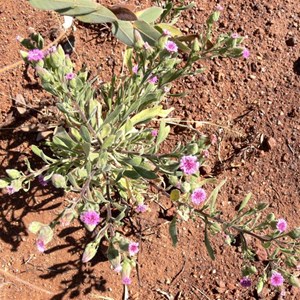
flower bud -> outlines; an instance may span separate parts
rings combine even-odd
[[[300,288],[300,282],[298,278],[293,275],[289,277],[289,281],[292,286],[296,286],[294,287]]]
[[[95,256],[97,252],[98,246],[95,242],[92,242],[88,244],[87,245],[85,248],[82,258],[82,262],[85,263],[89,261]]]
[[[144,41],[140,33],[138,32],[140,31],[134,30],[135,47],[137,49],[142,49],[144,44]]]
[[[66,185],[66,181],[64,177],[65,176],[63,176],[59,174],[54,174],[51,178],[52,184],[57,188],[64,188],[68,187]]]

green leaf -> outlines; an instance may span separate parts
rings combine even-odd
[[[140,21],[141,20],[144,21],[148,23],[152,23],[154,22],[160,17],[164,10],[160,7],[156,7],[154,6],[149,8],[148,8],[144,10],[137,12],[136,15]]]
[[[88,143],[91,144],[91,139],[89,130],[85,126],[81,125],[80,130],[81,135],[84,140]]]
[[[215,257],[214,252],[211,246],[209,239],[207,225],[207,221],[205,224],[205,240],[204,240],[206,248],[211,259],[214,260],[215,260]]]
[[[297,228],[296,228],[289,232],[288,235],[289,236],[293,239],[298,239],[300,236],[300,227],[299,227]]]
[[[0,189],[5,188],[9,185],[9,181],[5,179],[0,179]]]
[[[256,290],[259,295],[262,291],[264,286],[264,278],[262,277],[260,277],[257,284],[256,289]]]
[[[168,30],[171,34],[171,35],[175,37],[176,36],[182,36],[182,32],[177,28],[176,27],[171,25],[167,23],[160,23],[155,25],[156,28],[160,29],[161,33],[164,30]]]
[[[260,203],[256,206],[256,210],[260,211],[263,210],[269,206],[269,204],[267,203]]]
[[[251,191],[250,193],[248,193],[242,202],[239,208],[238,213],[242,211],[242,209],[246,206],[252,195]]]
[[[132,67],[133,69],[132,61],[132,57],[133,49],[131,48],[127,48],[125,51],[123,58],[123,66],[125,65],[131,73]]]
[[[131,22],[127,21],[123,21],[119,20],[119,21],[113,23],[112,26],[112,32],[116,37],[117,38],[128,46],[131,47],[135,46],[134,45],[134,35],[133,26]]]
[[[140,33],[143,39],[147,42],[152,46],[154,46],[159,39],[161,35],[159,31],[158,31],[152,26],[144,21],[142,21],[136,20],[133,25],[135,29],[137,29]]]
[[[123,174],[124,176],[129,178],[131,179],[135,179],[135,180],[140,178],[141,177],[136,171],[132,170],[125,170]]]
[[[133,168],[138,174],[144,178],[149,179],[156,179],[157,177],[157,175],[153,172],[144,168],[139,166],[134,166],[133,164]]]
[[[101,148],[103,150],[108,148],[112,146],[115,140],[116,136],[115,135],[111,135],[107,137],[104,141]]]
[[[112,129],[111,125],[109,124],[105,124],[102,128],[100,132],[100,138],[103,139],[105,138],[111,133]]]
[[[170,132],[170,126],[165,126],[165,122],[163,120],[160,124],[160,127],[157,138],[156,139],[156,147],[160,146],[158,145],[160,144],[167,138]]]
[[[28,228],[29,231],[35,234],[37,234],[42,227],[43,226],[45,226],[45,224],[38,222],[34,221],[32,222],[31,222]]]
[[[46,245],[48,243],[52,240],[53,236],[53,231],[50,226],[46,225],[47,226],[42,226],[40,230],[39,231],[38,239],[42,239]]]
[[[170,223],[169,227],[169,231],[172,241],[174,248],[177,245],[178,239],[177,226],[176,225],[177,219],[175,215]]]
[[[6,172],[8,176],[12,179],[17,179],[21,177],[21,173],[17,170],[13,169],[6,169]]]
[[[133,117],[131,119],[133,127],[135,124],[145,123],[145,121],[150,120],[156,117],[165,117],[175,108],[171,108],[167,110],[164,110],[161,105],[146,109],[137,114]]]
[[[41,158],[44,162],[48,163],[52,163],[56,161],[56,160],[44,154],[43,151],[36,146],[32,144],[31,149],[33,152],[35,154]]]
[[[226,180],[225,178],[213,191],[210,195],[207,201],[208,204],[209,202],[209,206],[210,212],[212,214],[215,212],[216,202],[218,195],[219,192],[222,186],[225,184]]]
[[[170,194],[170,200],[173,201],[178,201],[180,198],[180,191],[177,189],[173,189]]]
[[[69,135],[64,128],[60,126],[61,127],[57,127],[54,133],[53,139],[53,143],[57,145],[57,146],[61,146],[66,149],[72,149],[76,148],[77,144]]]

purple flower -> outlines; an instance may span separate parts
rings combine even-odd
[[[155,137],[158,135],[158,130],[157,129],[153,129],[151,132],[151,134],[154,138]]]
[[[246,48],[244,48],[242,52],[242,56],[246,59],[249,58],[250,54],[250,51]]]
[[[129,255],[132,256],[133,256],[138,253],[139,249],[139,243],[134,242],[130,242],[128,247]]]
[[[47,186],[48,185],[48,181],[46,181],[42,175],[39,175],[38,178],[39,183],[43,186]]]
[[[193,192],[191,196],[192,202],[193,203],[197,205],[199,205],[203,203],[206,199],[207,195],[205,190],[202,188],[196,188]]]
[[[73,80],[71,79],[75,78],[76,75],[73,73],[67,73],[65,76],[66,79],[69,80]]]
[[[133,66],[132,71],[135,75],[136,74],[138,73],[138,65],[134,65],[136,66]]]
[[[38,251],[43,252],[45,251],[45,244],[43,240],[39,239],[36,241],[36,244]]]
[[[16,192],[15,188],[12,186],[10,185],[6,187],[7,193],[10,195]]]
[[[151,76],[148,80],[149,83],[153,84],[157,84],[158,80],[158,77],[156,76]]]
[[[251,283],[251,279],[247,277],[243,277],[240,281],[241,286],[245,288],[251,287],[252,281]]]
[[[272,274],[272,275],[270,279],[270,284],[273,286],[281,286],[283,284],[284,280],[283,276],[278,272],[274,271]]]
[[[95,211],[86,211],[80,214],[80,220],[87,225],[95,226],[96,225],[100,222],[100,218],[99,214]]]
[[[47,51],[46,49],[45,56],[46,56],[57,51],[57,50],[56,46],[54,46],[50,47]]]
[[[44,58],[44,54],[42,50],[38,49],[33,49],[28,52],[28,56],[27,57],[28,61],[34,61],[36,62],[42,60]]]
[[[165,29],[163,29],[163,35],[166,36],[170,37],[171,36],[171,32],[169,30]]]
[[[219,4],[216,5],[216,10],[219,11],[223,11],[224,10],[223,6],[222,6]]]
[[[136,212],[141,213],[143,213],[147,211],[148,207],[148,206],[143,203],[139,204],[138,204],[136,208]]]
[[[126,277],[128,276],[122,278],[122,283],[125,285],[130,285],[131,283],[131,281],[130,277]]]
[[[183,170],[184,173],[188,175],[191,174],[195,174],[198,170],[200,165],[198,161],[196,156],[189,155],[187,156],[183,156],[180,161],[180,169]]]
[[[287,224],[286,220],[281,218],[282,219],[278,219],[276,226],[276,227],[281,233],[285,231],[287,228]]]
[[[178,48],[175,42],[171,41],[167,41],[165,45],[165,49],[170,52],[177,52],[178,50]]]
[[[237,33],[233,33],[231,36],[232,39],[235,39],[239,37],[239,34]]]

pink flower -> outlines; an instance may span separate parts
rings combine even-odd
[[[274,271],[272,274],[272,275],[270,279],[270,284],[273,286],[281,286],[283,284],[284,280],[283,276],[278,272]]]
[[[170,52],[176,52],[178,51],[178,47],[177,47],[176,43],[175,43],[172,41],[167,41],[165,45],[165,49]]]
[[[280,218],[282,219],[278,219],[276,226],[276,227],[281,233],[285,231],[287,228],[287,223],[284,219]]]
[[[151,134],[154,138],[155,137],[158,135],[158,130],[157,129],[153,129],[151,132]]]
[[[93,226],[97,225],[100,221],[100,217],[98,213],[94,211],[86,211],[80,214],[80,220],[87,225],[91,225]]]
[[[36,241],[36,244],[38,251],[43,252],[45,251],[45,244],[43,240],[39,239]]]
[[[166,36],[170,37],[171,36],[171,32],[169,30],[165,29],[163,31],[163,35]]]
[[[217,138],[215,134],[212,134],[210,137],[210,142],[212,145],[216,144],[217,140]]]
[[[122,267],[119,263],[114,269],[114,270],[116,273],[120,273],[122,271]]]
[[[200,165],[198,161],[196,156],[188,155],[190,156],[183,156],[180,161],[180,169],[183,170],[184,173],[188,175],[193,174],[195,174],[198,170]]]
[[[251,287],[251,283],[252,285],[251,279],[247,277],[243,277],[240,281],[241,286],[247,288],[247,287]]]
[[[6,187],[6,190],[9,195],[10,195],[16,192],[15,188],[12,186],[10,185]]]
[[[151,76],[148,80],[149,83],[153,84],[157,84],[158,80],[158,77],[156,76]]]
[[[46,56],[57,51],[57,50],[56,46],[53,46],[51,47],[47,50],[46,50],[45,54]]]
[[[231,36],[231,38],[235,39],[239,37],[240,36],[236,33],[233,33]]]
[[[208,158],[209,156],[209,151],[206,149],[202,151],[202,155],[204,158]]]
[[[134,65],[136,66],[133,66],[132,71],[135,75],[136,74],[138,73],[138,65]]]
[[[199,205],[201,204],[205,201],[207,196],[206,191],[202,188],[196,188],[193,192],[191,196],[192,203],[197,204],[195,205]]]
[[[222,11],[225,9],[219,4],[216,5],[216,10],[218,11]]]
[[[44,52],[39,49],[33,49],[28,52],[28,56],[27,57],[28,61],[32,61],[36,62],[42,60],[44,57]]]
[[[141,213],[143,213],[147,211],[148,207],[148,206],[143,203],[142,204],[138,204],[138,206],[136,208],[136,212]]]
[[[125,285],[130,285],[131,283],[131,281],[130,277],[126,277],[128,276],[122,278],[122,283]]]
[[[134,242],[130,242],[128,247],[129,255],[132,256],[133,256],[137,254],[139,250],[139,243]]]
[[[242,52],[242,56],[246,59],[249,58],[250,54],[250,51],[246,48],[244,48]]]
[[[65,76],[66,79],[69,80],[73,80],[71,79],[75,78],[76,75],[73,73],[67,73]]]

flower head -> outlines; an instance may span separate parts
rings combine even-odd
[[[149,83],[153,84],[157,84],[158,80],[158,77],[156,76],[151,76],[148,80]]]
[[[235,39],[239,37],[239,34],[237,33],[233,33],[231,36],[232,39]]]
[[[10,185],[6,187],[7,193],[10,195],[16,192],[15,188],[12,186]]]
[[[241,286],[246,288],[251,286],[252,283],[250,278],[246,277],[243,277],[240,281]]]
[[[128,247],[129,255],[132,256],[133,256],[138,253],[139,249],[139,243],[134,242],[130,242]]]
[[[126,277],[128,276],[122,278],[122,283],[125,285],[130,285],[131,283],[131,281],[130,277]]]
[[[28,56],[27,57],[28,61],[32,61],[36,62],[42,60],[44,58],[44,54],[42,50],[38,49],[33,49],[28,52]]]
[[[47,186],[48,185],[48,181],[46,181],[42,175],[39,175],[38,178],[39,183],[43,186]]]
[[[45,251],[45,244],[43,240],[41,239],[37,239],[36,244],[38,251],[43,252]]]
[[[214,134],[213,133],[210,137],[210,142],[212,145],[216,144],[217,140],[217,136]]]
[[[75,78],[76,75],[73,73],[67,73],[65,76],[66,79],[69,80],[73,80],[71,79]]]
[[[191,196],[192,203],[197,204],[195,205],[199,205],[201,204],[206,200],[207,196],[206,191],[202,188],[196,188],[193,192]]]
[[[250,51],[246,48],[244,48],[242,52],[242,56],[246,59],[249,58],[250,54]]]
[[[151,134],[154,138],[155,137],[158,135],[158,130],[157,129],[153,129],[151,132]]]
[[[141,213],[143,213],[147,211],[148,207],[148,206],[143,203],[139,204],[138,204],[136,208],[136,212]]]
[[[133,66],[132,71],[135,75],[136,74],[138,73],[138,65],[134,65],[136,66]]]
[[[178,47],[175,42],[171,41],[167,41],[165,45],[165,49],[169,52],[176,52],[178,51]]]
[[[95,211],[86,211],[80,214],[80,220],[87,225],[96,225],[100,222],[100,218],[99,214]]]
[[[283,276],[278,272],[274,271],[272,274],[272,275],[270,279],[270,284],[273,286],[281,286],[283,284],[284,280]]]
[[[183,156],[180,161],[180,169],[183,170],[184,173],[188,175],[193,174],[195,174],[198,170],[200,165],[198,161],[197,162],[197,157],[192,155],[187,155],[189,156]]]
[[[278,219],[276,226],[276,227],[281,233],[285,231],[287,228],[287,223],[285,219],[281,218],[282,219]]]
[[[45,56],[46,56],[57,51],[57,50],[56,46],[54,46],[50,47],[47,51],[46,49]]]

